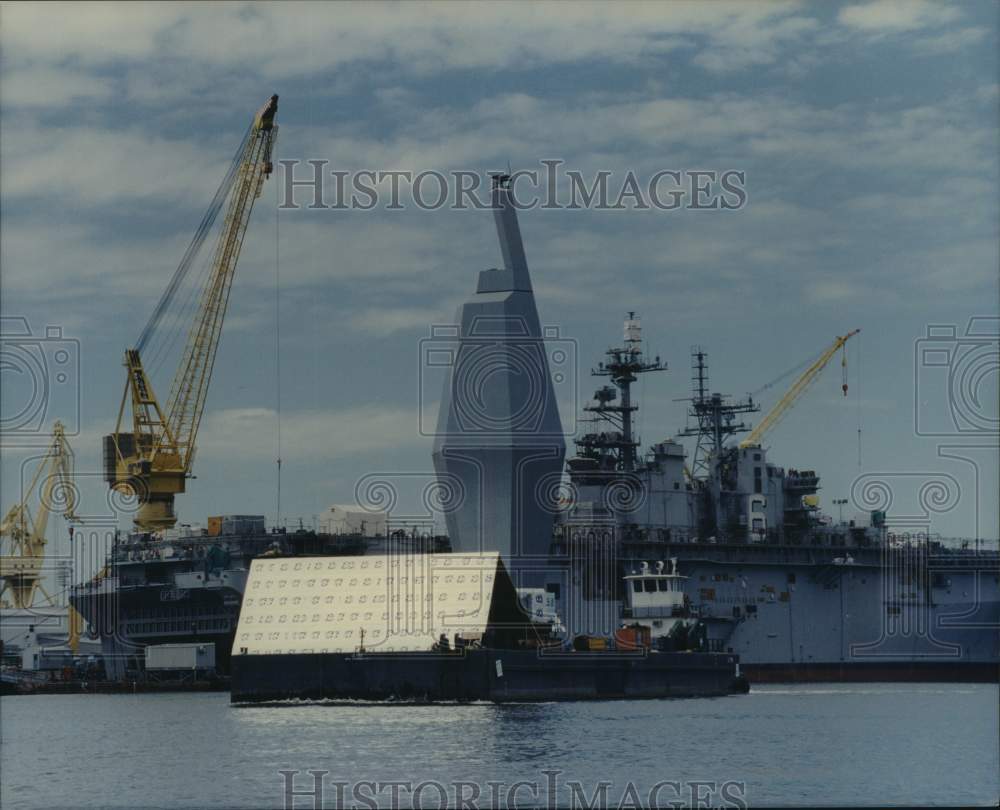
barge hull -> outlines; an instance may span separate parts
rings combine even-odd
[[[748,691],[746,681],[738,676],[738,658],[734,655],[702,653],[542,653],[530,650],[478,650],[451,653],[352,654],[348,653],[233,655],[232,665],[231,703],[247,703],[293,699],[316,700],[358,699],[362,700],[469,701],[516,702],[718,696]]]

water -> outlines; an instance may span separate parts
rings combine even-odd
[[[452,801],[459,790],[471,796],[472,787],[454,788],[454,781],[475,781],[483,792],[475,804],[489,807],[492,789],[504,801],[510,784],[521,779],[539,783],[539,803],[546,802],[547,770],[555,770],[559,805],[572,802],[571,780],[580,780],[589,800],[599,780],[610,780],[606,801],[615,806],[628,796],[629,782],[645,806],[652,786],[666,779],[683,783],[660,789],[660,802],[691,801],[694,789],[716,806],[742,796],[749,805],[823,805],[996,804],[1000,794],[997,685],[908,684],[757,686],[750,695],[705,699],[494,706],[490,704],[432,706],[332,705],[231,708],[226,694],[4,697],[0,703],[2,807],[186,807],[282,806],[285,796],[282,769],[299,769],[294,789],[312,788],[306,769],[327,769],[324,798],[329,807],[337,804],[333,781],[438,780]],[[425,806],[438,807],[441,799],[435,789],[420,793]],[[515,796],[523,807],[533,803],[527,786]],[[348,787],[345,802],[354,805],[350,791],[359,788],[366,799],[376,788]],[[693,780],[718,783],[700,788],[684,784]],[[385,786],[379,797],[388,805],[391,789]],[[489,788],[487,780],[505,781],[504,788]],[[297,799],[296,807],[312,806],[310,799]],[[400,788],[404,805],[411,794]]]

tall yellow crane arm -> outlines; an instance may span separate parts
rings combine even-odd
[[[254,202],[260,196],[263,182],[272,172],[271,156],[275,131],[273,121],[277,106],[277,96],[273,96],[257,114],[240,164],[235,186],[212,263],[212,276],[201,300],[198,314],[190,329],[184,354],[174,379],[167,407],[167,425],[169,430],[162,433],[161,447],[169,453],[176,450],[185,473],[190,471],[195,449],[195,441],[203,412],[234,275]]]
[[[172,508],[174,495],[183,491],[192,466],[198,432],[222,330],[234,276],[255,199],[260,197],[263,182],[272,172],[272,150],[278,127],[274,123],[278,98],[275,94],[255,115],[211,205],[135,348],[126,351],[127,382],[122,398],[115,433],[105,438],[105,465],[107,482],[113,487],[124,486],[134,491],[139,507],[134,520],[141,529],[154,530],[170,527],[177,521]],[[227,198],[226,214],[209,270],[173,381],[165,410],[161,407],[145,370],[140,355],[178,289]],[[131,403],[132,433],[122,432],[127,402]]]
[[[826,349],[796,380],[786,393],[766,415],[743,441],[739,442],[739,447],[759,446],[764,435],[772,429],[805,392],[818,376],[837,352],[845,345],[850,338],[859,333],[861,329],[855,329],[842,336],[837,337],[831,346]]]

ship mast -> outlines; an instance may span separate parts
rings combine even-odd
[[[735,419],[739,414],[756,412],[760,410],[751,397],[735,403],[727,402],[728,396],[717,393],[708,393],[708,377],[707,354],[699,345],[691,349],[693,394],[690,400],[691,404],[687,412],[688,424],[678,432],[679,436],[696,437],[696,446],[691,469],[691,477],[705,481],[711,474],[711,458],[719,458],[726,440],[732,435],[749,431],[750,425]]]
[[[616,470],[627,472],[636,470],[638,439],[634,434],[632,415],[638,408],[632,404],[631,387],[640,374],[666,370],[668,366],[657,357],[652,361],[648,361],[643,357],[640,319],[633,312],[629,312],[624,324],[624,346],[609,348],[606,353],[609,358],[590,373],[594,376],[604,376],[609,378],[614,387],[604,386],[595,393],[595,404],[587,406],[583,410],[596,414],[595,422],[605,420],[618,429],[617,431],[588,433],[575,442],[581,449],[581,455],[593,457],[612,455]],[[619,405],[614,403],[620,392]]]

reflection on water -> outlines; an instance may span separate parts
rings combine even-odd
[[[232,708],[221,694],[3,697],[2,702],[2,772],[4,806],[275,806],[283,801],[283,769],[329,771],[327,779],[347,782],[434,779],[443,783],[532,780],[546,784],[545,771],[592,786],[604,779],[613,783],[610,799],[616,802],[630,781],[643,795],[661,780],[742,781],[750,804],[801,803],[833,804],[990,803],[998,798],[998,687],[989,685],[905,684],[815,684],[759,686],[748,695],[711,699],[503,705],[484,704],[420,706],[353,703]],[[423,797],[436,807],[437,795]],[[324,793],[333,807],[335,793]]]

